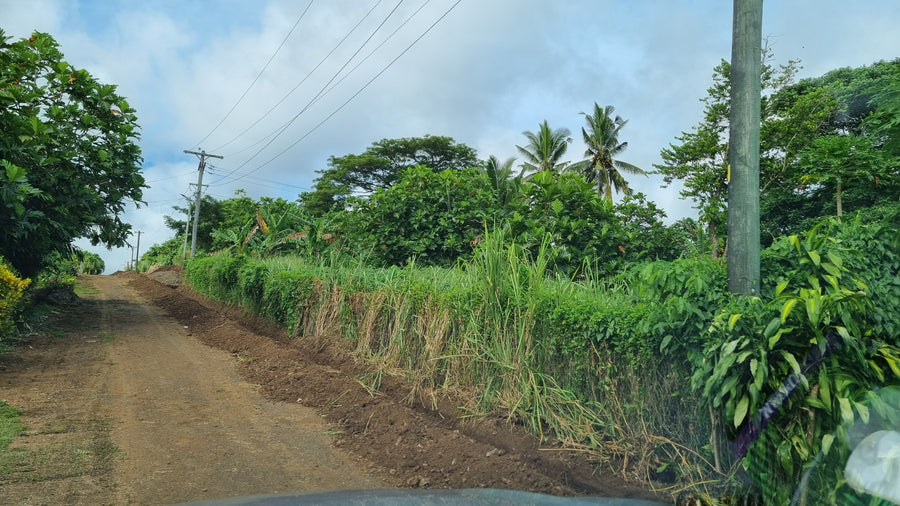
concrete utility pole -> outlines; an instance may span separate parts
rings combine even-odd
[[[190,220],[190,209],[186,210],[187,218],[185,222],[184,229],[184,238],[182,258],[182,263],[186,258],[187,253],[188,233],[188,228]],[[184,199],[189,202],[190,198],[182,193],[181,195]]]
[[[728,288],[733,294],[758,295],[760,290],[759,170],[761,103],[761,33],[763,0],[733,0],[733,39],[731,69],[731,108],[729,150],[730,181],[728,187],[728,247],[727,258]]]
[[[138,268],[139,259],[140,241],[141,231],[137,231],[137,241],[135,255],[135,270],[139,269]]]
[[[191,259],[196,249],[199,217],[200,211],[200,203],[203,185],[202,184],[203,173],[206,165],[206,158],[213,158],[222,159],[224,156],[208,154],[201,148],[200,152],[184,150],[184,153],[197,155],[200,159],[198,169],[198,178],[197,187],[195,195],[195,204],[192,232],[192,238],[190,254]]]

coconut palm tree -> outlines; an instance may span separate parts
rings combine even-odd
[[[571,169],[582,173],[588,181],[596,186],[598,195],[612,200],[612,190],[628,195],[632,193],[622,173],[647,175],[647,172],[633,165],[615,158],[627,148],[627,142],[619,142],[619,135],[620,131],[628,121],[618,116],[613,117],[614,107],[610,105],[602,109],[596,102],[593,114],[581,113],[585,116],[587,127],[581,128],[586,148],[585,155],[587,159],[572,165]]]
[[[521,192],[521,186],[523,178],[524,169],[517,175],[513,175],[513,166],[515,162],[515,158],[513,157],[501,162],[496,156],[491,155],[484,165],[480,170],[488,177],[492,188],[496,196],[498,204],[505,209]]]
[[[528,144],[524,147],[516,145],[524,160],[521,165],[524,173],[532,174],[546,170],[560,172],[568,166],[570,162],[563,162],[559,161],[565,153],[571,139],[569,130],[565,128],[551,130],[546,120],[540,124],[537,134],[526,130],[523,134],[528,138]]]

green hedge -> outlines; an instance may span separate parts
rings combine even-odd
[[[416,267],[373,269],[358,265],[311,264],[296,258],[263,259],[222,255],[191,260],[186,267],[186,280],[199,292],[240,305],[287,328],[290,336],[342,335],[347,345],[383,371],[405,377],[415,392],[467,390],[478,399],[469,409],[505,411],[543,436],[551,433],[572,445],[582,445],[594,452],[615,451],[646,469],[665,470],[681,482],[716,483],[728,474],[723,425],[734,417],[736,400],[718,399],[699,380],[716,382],[703,375],[729,340],[758,340],[772,329],[770,312],[785,296],[797,293],[814,276],[826,283],[830,263],[839,263],[844,284],[855,278],[869,287],[860,303],[872,310],[853,313],[854,324],[869,338],[896,343],[900,314],[900,289],[897,227],[887,222],[869,225],[851,221],[845,224],[827,223],[803,237],[778,239],[762,256],[763,291],[760,297],[744,298],[728,294],[725,263],[704,257],[634,265],[611,279],[578,282],[547,276],[543,248],[535,254],[506,242],[502,235],[487,234],[469,263],[450,269]],[[784,364],[772,362],[772,386],[782,380]],[[835,324],[845,317],[835,313],[828,322]],[[764,399],[768,392],[756,392],[754,399]],[[791,288],[775,290],[785,280]],[[721,475],[711,469],[725,466]]]

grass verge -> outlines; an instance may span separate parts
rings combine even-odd
[[[12,439],[16,436],[24,432],[25,426],[21,424],[19,419],[20,411],[16,408],[8,404],[4,401],[0,401],[0,452],[5,453]]]
[[[101,420],[90,420],[86,424],[75,429],[61,432],[54,430],[45,433],[32,435],[39,443],[30,447],[9,447],[9,440],[24,432],[24,427],[19,423],[17,414],[10,425],[13,433],[6,442],[0,445],[0,485],[14,483],[33,483],[85,475],[99,476],[111,471],[113,467],[119,451],[109,438],[109,430],[108,423]],[[4,422],[13,418],[4,418]]]

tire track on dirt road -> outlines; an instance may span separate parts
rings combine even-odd
[[[112,340],[108,350],[110,407],[112,439],[125,455],[116,467],[115,478],[118,503],[166,503],[279,492],[377,488],[384,485],[332,448],[324,421],[312,408],[268,401],[238,375],[234,358],[228,353],[205,346],[189,335],[187,330],[149,304],[125,284],[127,280],[119,276],[98,276],[85,279],[100,292],[103,332]]]

